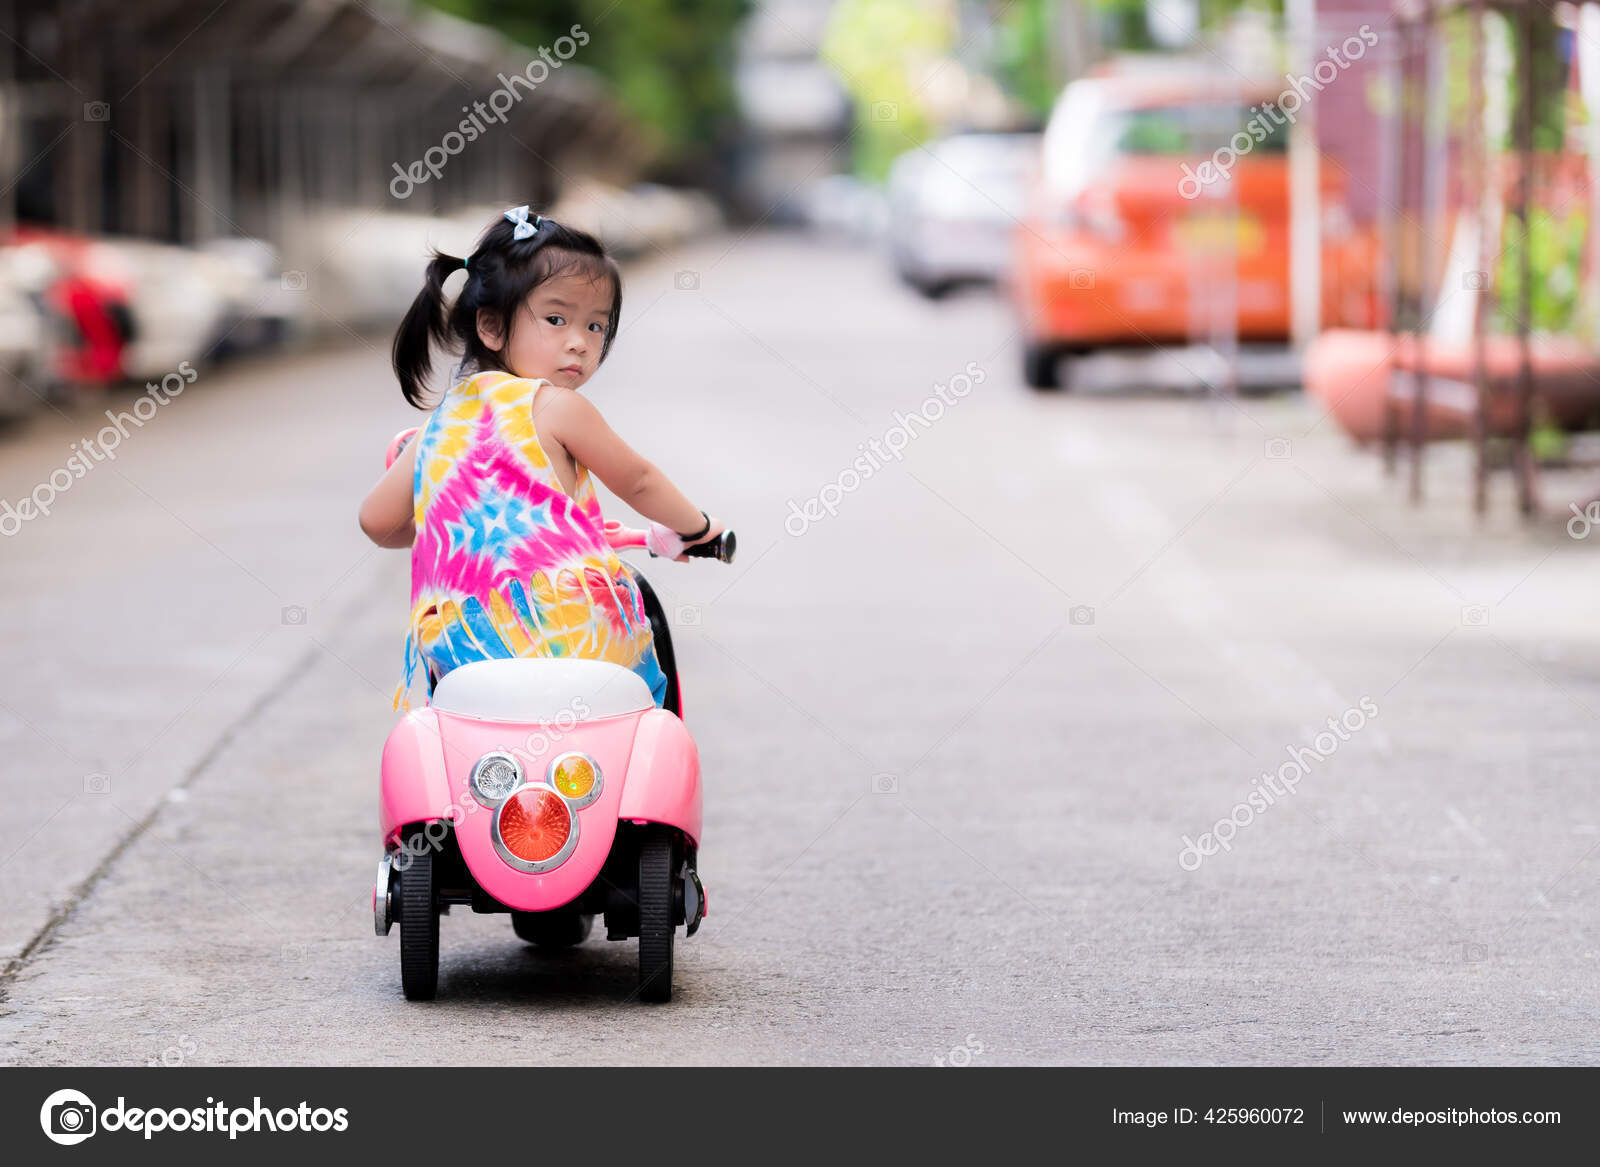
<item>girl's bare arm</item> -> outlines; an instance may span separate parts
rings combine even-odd
[[[363,532],[378,546],[386,548],[410,548],[415,540],[413,492],[413,478],[418,443],[413,438],[365,498],[360,508],[359,519]]]
[[[542,393],[537,412],[540,441],[551,440],[598,477],[614,494],[645,517],[681,533],[694,533],[706,524],[699,510],[655,465],[632,448],[612,430],[593,403],[576,391],[553,386]],[[724,527],[713,518],[710,529],[697,543],[717,537]]]

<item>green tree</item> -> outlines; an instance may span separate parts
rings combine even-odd
[[[427,0],[438,10],[493,28],[529,48],[549,44],[578,23],[591,35],[575,59],[607,79],[622,102],[654,139],[660,155],[657,171],[664,177],[690,176],[708,162],[734,122],[736,106],[731,82],[737,29],[749,10],[750,0],[539,0]]]
[[[1109,48],[1127,50],[1147,50],[1155,44],[1150,32],[1147,0],[1086,0],[1089,5],[1100,13],[1104,42]],[[1214,31],[1223,26],[1234,13],[1244,9],[1253,9],[1281,16],[1283,11],[1283,0],[1199,0],[1199,17],[1201,30]]]
[[[1001,10],[996,17],[996,38],[993,68],[1001,83],[1023,105],[1041,117],[1048,113],[1066,79],[1060,76],[1054,52],[1055,18],[1060,9],[1052,0],[1017,0]]]
[[[820,55],[854,99],[856,124],[854,138],[856,173],[868,178],[882,180],[894,158],[926,141],[935,129],[922,97],[928,79],[924,71],[955,47],[955,29],[948,12],[911,0],[838,0],[829,16]]]

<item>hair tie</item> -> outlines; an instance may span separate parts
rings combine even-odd
[[[463,257],[462,263],[463,269],[467,269],[469,265],[469,257]]]

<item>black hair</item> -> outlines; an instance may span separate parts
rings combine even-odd
[[[514,237],[515,225],[503,216],[482,233],[475,251],[465,259],[436,251],[426,269],[424,286],[413,302],[397,330],[392,347],[392,365],[408,404],[428,409],[423,387],[432,369],[432,347],[461,352],[465,369],[505,369],[502,354],[484,344],[478,334],[477,315],[486,309],[498,316],[502,350],[508,347],[515,316],[530,293],[541,284],[564,274],[575,273],[611,283],[613,295],[599,362],[604,362],[616,332],[623,298],[620,269],[596,237],[584,231],[543,219],[534,235],[518,241]],[[446,305],[442,284],[466,263],[467,281],[452,305]]]

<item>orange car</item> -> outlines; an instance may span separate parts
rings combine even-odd
[[[1280,90],[1174,71],[1174,75],[1117,75],[1082,79],[1066,87],[1044,134],[1039,170],[1025,218],[1015,234],[1016,257],[1012,290],[1023,325],[1025,380],[1036,388],[1058,387],[1063,358],[1102,348],[1187,344],[1229,334],[1236,320],[1239,342],[1284,343],[1290,335],[1288,117],[1275,103]],[[1356,235],[1344,210],[1342,173],[1327,161],[1322,167],[1324,320],[1328,324],[1367,324],[1377,301],[1371,290],[1371,240]]]

